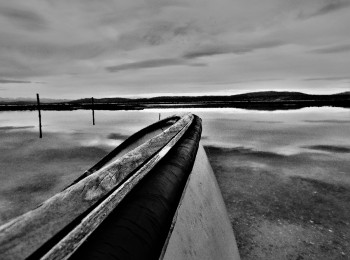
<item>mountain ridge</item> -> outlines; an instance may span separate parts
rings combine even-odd
[[[201,103],[205,104],[208,103],[212,104],[226,102],[264,102],[268,103],[292,102],[306,102],[329,101],[334,102],[338,101],[345,102],[350,101],[350,91],[333,94],[308,94],[300,92],[284,91],[260,91],[258,92],[251,92],[233,95],[220,96],[218,95],[186,96],[161,96],[146,98],[124,98],[120,97],[104,98],[94,98],[94,102],[96,105],[121,104],[135,105],[150,104],[182,104]],[[42,98],[40,100],[42,104],[73,105],[78,105],[91,104],[91,98],[84,98],[72,100],[66,99],[58,99]],[[0,105],[36,105],[36,99],[26,98],[0,98]]]
[[[162,96],[146,98],[121,98],[117,97],[113,98],[108,98],[94,99],[95,103],[105,104],[112,103],[128,102],[135,103],[163,102],[190,102],[221,101],[225,102],[232,101],[258,101],[262,102],[285,101],[298,101],[305,100],[309,101],[318,100],[331,100],[335,99],[344,98],[350,99],[350,92],[335,93],[337,94],[322,95],[308,94],[300,92],[278,91],[261,91],[259,92],[250,92],[241,94],[222,96],[214,95],[192,96]],[[75,100],[70,101],[70,103],[91,103],[91,98],[85,98],[81,99]]]

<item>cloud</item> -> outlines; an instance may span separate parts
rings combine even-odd
[[[204,149],[209,150],[209,154],[225,152],[234,154],[238,156],[240,155],[245,156],[251,156],[256,158],[271,159],[284,159],[290,157],[288,156],[283,154],[267,151],[261,151],[255,150],[251,148],[245,147],[237,147],[231,148],[223,147],[212,145],[206,145]]]
[[[346,0],[330,0],[330,1],[316,12],[312,15],[314,16],[323,15],[345,8],[346,8],[350,6],[350,1]]]
[[[348,31],[349,15],[345,12],[333,12],[348,5],[341,1],[315,0],[292,2],[288,0],[238,0],[234,1],[228,0],[195,0],[191,1],[177,0],[135,0],[131,1],[115,0],[66,0],[56,1],[28,0],[0,1],[0,78],[36,82],[48,82],[42,86],[35,84],[12,84],[0,94],[4,97],[29,96],[38,91],[48,96],[78,97],[83,93],[100,96],[120,94],[131,95],[159,93],[205,93],[230,90],[230,93],[239,93],[246,90],[277,89],[303,90],[309,92],[325,91],[332,92],[342,91],[347,87],[344,82],[331,82],[326,86],[323,82],[299,81],[304,78],[347,75],[346,69],[350,63],[350,58],[345,55],[331,54],[335,51],[340,51],[338,47],[327,55],[319,55],[319,61],[310,53],[318,48],[350,43]],[[229,86],[216,82],[242,82],[259,78],[282,78],[284,82],[254,82]],[[325,13],[327,10],[330,14],[307,20],[295,19],[299,11],[308,14]],[[130,73],[119,73],[118,78],[110,72],[139,70],[137,75]],[[205,62],[199,59],[209,57]],[[338,90],[328,90],[334,87]],[[97,91],[96,85],[101,86]]]
[[[181,59],[172,59],[168,58],[170,59],[154,59],[141,61],[137,62],[129,63],[113,66],[106,67],[105,69],[110,72],[116,72],[126,70],[133,70],[149,68],[155,68],[171,66],[178,66],[182,65],[195,66],[205,66],[205,64],[199,63],[189,63],[185,60]]]
[[[18,8],[14,8],[6,6],[1,6],[0,11],[0,16],[2,16],[6,18],[11,22],[17,25],[26,29],[33,30],[42,30],[47,28],[48,24],[45,18],[37,13],[30,10],[26,10]]]
[[[324,124],[322,123],[335,124],[350,124],[350,120],[304,120],[303,122],[311,123],[315,123],[319,124],[317,123]]]
[[[137,49],[141,47],[150,46],[161,46],[176,40],[183,39],[185,42],[187,38],[195,35],[199,33],[199,30],[196,25],[190,22],[184,22],[184,23],[176,21],[176,22],[171,21],[165,20],[158,20],[154,21],[152,20],[142,24],[140,24],[135,28],[130,29],[125,32],[121,33],[118,38],[117,45],[120,48],[124,50],[130,50]]]
[[[341,146],[323,145],[313,145],[311,146],[303,146],[303,148],[307,148],[307,149],[323,151],[327,152],[338,153],[350,153],[350,148],[348,147]]]
[[[336,81],[349,80],[350,78],[350,76],[345,76],[341,77],[323,77],[311,78],[307,78],[303,80],[305,81]]]
[[[0,131],[3,131],[16,130],[31,129],[35,127],[33,126],[17,126],[19,127],[15,126],[2,126],[1,128],[0,126]]]
[[[4,224],[5,222],[30,210],[37,206],[43,201],[39,199],[43,198],[47,199],[49,195],[53,196],[52,192],[56,187],[60,180],[59,174],[52,174],[48,176],[38,175],[36,176],[31,176],[31,178],[24,181],[26,182],[18,182],[18,185],[14,187],[9,187],[8,189],[0,190],[1,199],[0,203],[5,201],[8,206],[6,207],[7,211],[0,211],[0,224]]]
[[[223,84],[237,84],[246,83],[263,82],[267,82],[278,81],[282,81],[285,79],[281,78],[267,78],[263,79],[258,79],[244,80],[240,81],[226,82]]]
[[[304,10],[304,9],[299,12],[298,17],[300,19],[304,20],[318,16],[321,16],[329,14],[345,8],[350,7],[350,2],[347,0],[326,0],[325,2],[320,5],[319,4],[319,0],[317,4],[318,8],[313,8],[313,10],[311,11]]]
[[[0,84],[4,84],[17,83],[33,83],[30,81],[14,80],[4,79],[0,79]]]
[[[271,124],[276,124],[285,123],[282,121],[269,121],[265,120],[267,121],[263,120],[259,120],[255,121],[250,121],[256,123]]]
[[[109,139],[116,140],[126,140],[129,136],[130,135],[126,135],[118,133],[112,133],[108,134],[107,138]]]
[[[200,50],[193,51],[186,53],[183,57],[187,59],[192,59],[202,57],[218,55],[230,53],[231,51],[225,47],[219,46],[213,47],[215,46],[210,46],[212,47],[205,47]]]
[[[202,47],[197,50],[191,51],[182,56],[185,58],[188,59],[192,59],[202,57],[212,56],[224,54],[243,54],[255,51],[255,50],[262,49],[277,47],[286,44],[281,41],[267,41],[269,42],[254,43],[250,43],[238,45],[214,46],[215,45],[210,46],[206,46]]]
[[[348,52],[350,51],[350,44],[343,44],[341,45],[340,45],[328,47],[316,49],[311,51],[312,53],[327,54],[339,53]]]

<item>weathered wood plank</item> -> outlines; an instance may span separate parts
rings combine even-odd
[[[105,195],[127,178],[131,172],[135,170],[163,147],[187,125],[192,121],[193,115],[186,115],[177,122],[162,133],[121,157],[114,160],[110,163],[72,186],[50,198],[37,208],[21,216],[0,227],[0,254],[3,259],[22,259],[29,256],[71,222],[89,209],[106,196]]]
[[[71,232],[58,243],[45,255],[40,259],[45,260],[55,260],[68,259],[69,257],[103,221],[113,210],[120,202],[141,179],[159,162],[178,141],[183,135],[191,124],[190,121],[178,134],[144,165],[134,174],[128,179],[83,219],[80,224],[75,227]]]
[[[163,119],[142,129],[134,134],[128,138],[108,154],[98,162],[92,167],[86,171],[73,182],[69,187],[95,172],[114,159],[115,159],[124,155],[130,151],[134,149],[140,145],[145,142],[146,139],[150,139],[164,131],[172,125],[182,117],[175,115]]]
[[[93,233],[87,240],[69,259],[75,260],[128,259],[158,259],[171,223],[171,219],[175,211],[188,176],[190,173],[196,156],[198,144],[200,139],[201,121],[196,115],[191,125],[181,139],[151,171],[131,192],[125,199],[97,229]]]

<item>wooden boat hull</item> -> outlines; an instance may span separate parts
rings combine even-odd
[[[169,260],[176,259],[191,260],[202,259],[200,260],[223,259],[240,260],[240,257],[235,238],[223,199],[217,182],[203,146],[200,143],[193,168],[188,180],[173,220],[171,229],[169,233],[161,255],[160,259]]]
[[[136,133],[81,176],[71,185],[45,202],[37,208],[19,217],[0,227],[0,252],[2,259],[158,259],[239,259],[237,247],[224,204],[209,163],[203,149],[200,145],[201,129],[201,119],[194,115],[189,114],[182,116],[175,116],[156,123]]]

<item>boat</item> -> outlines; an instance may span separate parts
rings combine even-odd
[[[70,185],[32,210],[0,226],[0,259],[216,259],[240,259],[234,235],[220,190],[201,142],[202,123],[198,116],[190,113],[168,117],[148,126],[131,136],[78,178]]]

